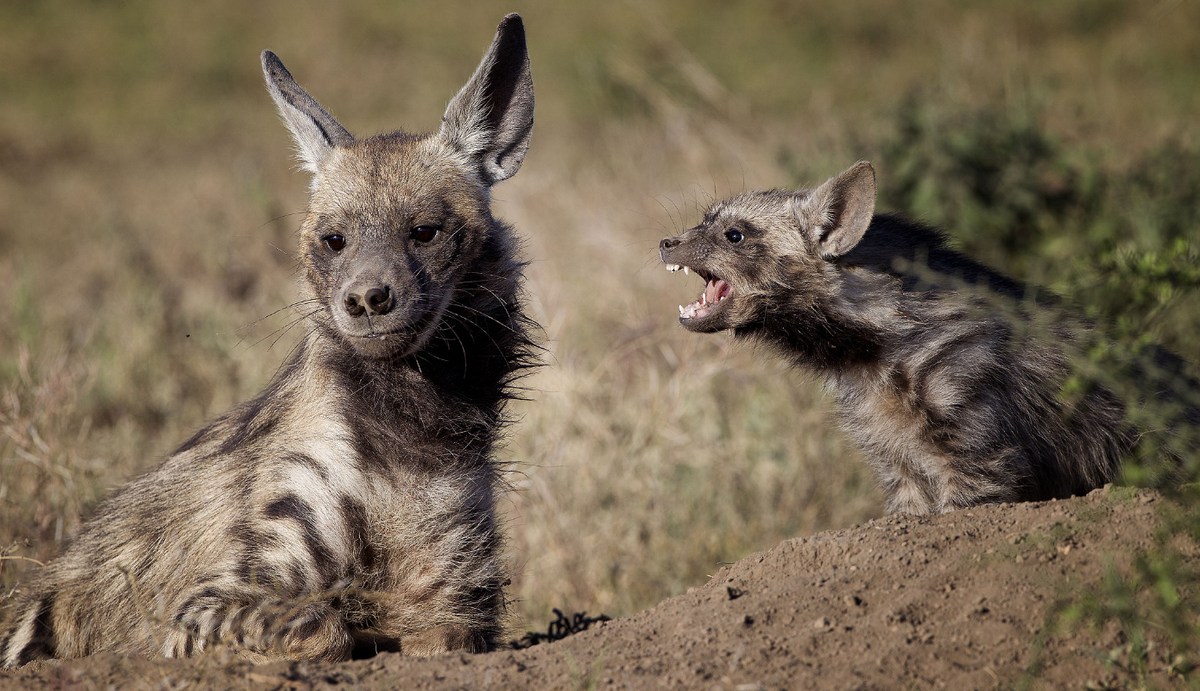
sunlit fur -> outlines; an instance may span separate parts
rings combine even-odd
[[[835,394],[844,426],[878,472],[890,512],[941,512],[989,502],[1048,499],[1082,493],[1112,480],[1137,434],[1125,420],[1123,403],[1101,387],[1068,401],[1061,394],[1078,341],[1091,327],[1058,306],[1034,299],[1026,287],[947,248],[942,236],[931,228],[891,215],[874,215],[874,177],[861,165],[811,190],[750,192],[713,204],[697,227],[663,242],[661,260],[718,276],[730,283],[734,291],[708,319],[681,322],[694,331],[730,331],[772,345],[797,365],[821,373]],[[859,229],[846,230],[846,216],[857,211],[863,220]],[[745,237],[735,245],[724,236],[733,227]],[[859,191],[854,199],[838,191],[837,182]],[[857,169],[859,178],[851,184],[842,179]]]
[[[358,141],[328,141],[304,129],[318,108],[313,101],[288,122],[315,169],[314,192],[300,232],[300,255],[311,328],[264,392],[197,432],[155,469],[121,489],[103,504],[64,551],[25,587],[0,642],[0,659],[6,667],[48,657],[76,657],[109,650],[180,657],[216,646],[256,660],[266,657],[337,660],[388,650],[424,655],[452,650],[487,651],[503,629],[505,571],[494,504],[501,481],[493,453],[514,379],[531,363],[529,326],[520,302],[521,265],[511,229],[490,215],[489,177],[478,152],[465,151],[443,134],[414,136],[400,132]],[[390,283],[398,304],[388,316],[395,338],[363,347],[356,335],[372,329],[346,316],[339,291],[363,272]],[[472,86],[488,90],[498,70],[528,70],[520,18],[508,17]],[[415,224],[435,224],[442,229],[434,241],[418,243],[409,232]],[[336,254],[321,240],[332,228],[346,237],[346,248]],[[521,49],[497,66],[496,47],[503,38]],[[286,75],[275,90],[303,94]],[[495,142],[497,132],[476,132],[462,137]],[[263,62],[270,82],[275,58],[267,53]],[[528,123],[532,124],[532,85],[528,82]]]

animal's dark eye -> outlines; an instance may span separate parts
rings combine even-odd
[[[333,234],[323,237],[322,239],[325,245],[333,252],[337,252],[344,248],[345,244],[345,239],[342,235]]]
[[[744,238],[743,234],[739,230],[735,229],[730,229],[725,232],[725,236],[727,240],[731,243],[736,244],[741,242]]]
[[[419,226],[411,230],[411,237],[419,243],[427,243],[432,241],[437,235],[439,231],[439,228],[435,226]]]

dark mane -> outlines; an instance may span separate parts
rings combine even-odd
[[[868,229],[857,246],[836,261],[842,266],[857,266],[878,272],[891,274],[902,279],[905,291],[937,289],[921,279],[931,277],[917,275],[912,269],[926,269],[930,272],[951,277],[971,285],[979,285],[999,294],[1019,300],[1024,298],[1029,291],[1029,287],[947,246],[947,237],[939,230],[896,214],[884,213],[874,216]],[[1046,291],[1036,291],[1039,296]]]

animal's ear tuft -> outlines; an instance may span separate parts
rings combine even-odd
[[[444,114],[440,134],[444,141],[479,167],[483,181],[489,185],[511,177],[520,168],[529,146],[534,114],[534,92],[523,24],[520,15],[510,14],[502,20],[492,43],[472,77],[453,99]]]
[[[354,141],[353,137],[297,83],[278,57],[271,50],[264,50],[261,56],[263,71],[267,87],[294,139],[303,168],[312,173],[317,173],[321,163],[334,147],[351,145]]]
[[[821,185],[808,196],[796,201],[794,209],[801,227],[808,233],[810,244],[823,258],[830,259],[846,254],[858,244],[867,230],[874,213],[876,194],[875,175],[872,166],[867,161],[860,161],[845,171]]]

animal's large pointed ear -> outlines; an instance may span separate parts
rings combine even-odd
[[[869,162],[861,161],[845,171],[821,185],[808,196],[794,201],[794,210],[801,227],[808,233],[811,246],[824,258],[831,259],[847,253],[857,245],[867,230],[874,213],[876,190],[874,170]]]
[[[440,134],[444,141],[479,167],[484,183],[490,185],[510,177],[520,168],[529,146],[534,114],[534,94],[523,24],[520,15],[510,14],[502,20],[492,43],[472,77],[453,99],[444,114]]]
[[[316,174],[321,163],[335,146],[347,146],[355,141],[353,137],[303,89],[298,85],[278,57],[271,50],[264,50],[261,57],[265,80],[270,93],[294,138],[303,169]]]

